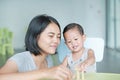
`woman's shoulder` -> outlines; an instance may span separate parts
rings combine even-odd
[[[21,61],[20,62],[23,61],[24,61],[31,56],[31,55],[29,51],[25,51],[23,52],[14,54],[13,56],[8,59],[9,60],[19,61],[17,62]]]
[[[32,55],[29,51],[27,51],[23,52],[14,54],[11,58],[8,59],[9,63],[10,61],[15,63],[18,67],[19,72],[20,71],[24,71],[24,69],[27,70],[33,68],[35,69],[35,65],[33,60]],[[26,69],[27,68],[29,69]]]
[[[31,54],[30,53],[29,51],[25,51],[23,52],[17,53],[12,56],[13,57],[21,57],[22,56],[23,57]]]

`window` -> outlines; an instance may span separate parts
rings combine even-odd
[[[120,30],[119,32],[120,28],[120,8],[119,10],[120,6],[120,0],[106,0],[106,21],[107,23],[106,24],[107,28],[106,26],[106,31],[107,35],[106,33],[107,38],[106,39],[106,43],[108,48],[112,48],[117,50],[120,51],[120,37],[117,35],[120,34]]]

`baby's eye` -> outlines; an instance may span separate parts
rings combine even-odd
[[[73,39],[76,40],[78,40],[78,38]]]

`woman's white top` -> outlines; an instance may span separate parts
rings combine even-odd
[[[29,71],[36,70],[38,69],[33,59],[32,54],[28,51],[24,51],[26,52],[23,52],[16,54],[7,60],[12,60],[13,61],[17,64],[18,68],[18,71],[21,72],[25,72]],[[48,67],[52,67],[53,65],[53,63],[51,57],[48,55],[46,59],[47,59]]]
[[[68,67],[72,70],[70,71],[75,72],[75,68],[78,64],[79,66],[81,62],[82,63],[85,59],[86,60],[88,56],[88,49],[86,47],[85,49],[82,56],[77,60],[75,61],[73,61],[72,54],[73,53],[69,54],[68,55]],[[85,70],[85,72],[96,72],[96,62],[95,64],[88,66]]]

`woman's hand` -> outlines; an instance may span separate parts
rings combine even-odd
[[[53,67],[48,69],[47,74],[48,74],[48,78],[55,80],[72,80],[72,73],[67,67],[67,58],[65,58],[62,64],[58,66]]]

